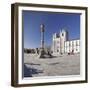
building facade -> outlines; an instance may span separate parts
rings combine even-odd
[[[80,40],[78,39],[74,40],[70,40],[68,39],[69,35],[68,37],[68,32],[66,30],[62,29],[59,34],[55,33],[53,35],[53,39],[52,50],[53,54],[59,54],[72,53],[79,53],[80,51]]]

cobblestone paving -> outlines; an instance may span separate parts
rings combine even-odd
[[[41,59],[37,56],[39,55],[33,54],[24,54],[24,77],[31,77],[46,76],[55,76],[70,75],[79,75],[80,73],[80,56],[79,54],[71,55],[58,56],[51,58],[47,58]]]

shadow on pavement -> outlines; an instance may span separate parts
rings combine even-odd
[[[43,70],[40,70],[28,67],[24,64],[24,77],[33,77],[33,74],[36,74],[43,73]]]
[[[40,64],[32,63],[26,63],[24,64],[31,65],[36,65],[40,66]]]

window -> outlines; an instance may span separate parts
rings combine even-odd
[[[62,35],[63,36],[64,36],[63,32]]]
[[[59,52],[58,48],[57,51],[58,52]]]

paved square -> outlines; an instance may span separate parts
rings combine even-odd
[[[38,58],[38,55],[36,54],[24,54],[24,77],[31,77],[46,76],[55,76],[70,75],[79,75],[80,73],[80,54],[69,55],[57,56],[53,58],[43,58],[45,59]]]

